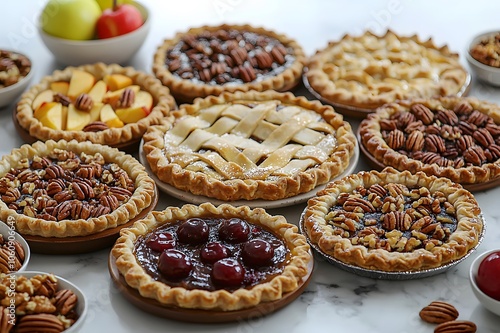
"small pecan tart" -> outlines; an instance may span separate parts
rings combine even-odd
[[[231,93],[199,99],[193,105],[185,105],[161,126],[152,126],[144,136],[144,149],[150,166],[159,179],[177,188],[198,195],[216,198],[224,201],[261,199],[268,200],[277,200],[312,191],[317,186],[326,183],[346,170],[354,154],[356,140],[348,123],[330,107],[286,93],[252,91]]]
[[[468,73],[460,63],[457,54],[450,51],[447,46],[437,47],[432,40],[422,41],[416,35],[410,36],[400,36],[388,30],[384,36],[378,36],[368,32],[356,37],[346,35],[338,41],[330,42],[326,48],[318,51],[310,58],[305,76],[312,91],[326,101],[332,104],[361,109],[370,112],[382,105],[399,99],[418,98],[429,98],[435,96],[461,95],[464,91],[470,80]]]
[[[401,173],[391,168],[387,168],[381,172],[361,172],[331,183],[315,197],[309,200],[303,219],[304,229],[310,240],[314,244],[324,253],[345,263],[367,269],[388,272],[409,271],[413,272],[442,266],[463,257],[478,244],[483,227],[480,209],[473,195],[459,185],[445,178],[430,177],[421,172],[414,175],[407,171]]]
[[[197,97],[205,97],[209,95],[218,95],[224,92],[244,91],[253,90],[262,91],[267,90],[288,91],[297,85],[301,77],[305,58],[304,52],[297,42],[281,34],[248,25],[223,25],[219,26],[205,26],[191,29],[187,32],[179,33],[172,39],[164,41],[158,48],[154,56],[153,73],[167,86],[178,101],[190,102]]]
[[[485,183],[497,179],[500,174],[500,106],[473,98],[442,97],[434,99],[419,99],[388,104],[380,108],[361,122],[359,129],[361,143],[375,160],[384,165],[412,172],[422,171],[429,175],[448,178],[455,182],[465,185]]]
[[[131,67],[122,67],[116,64],[108,65],[98,63],[76,67],[68,67],[62,71],[57,70],[50,76],[43,78],[41,82],[23,94],[16,108],[16,119],[20,127],[33,137],[40,140],[65,140],[90,141],[94,143],[118,146],[139,140],[150,125],[157,124],[176,104],[168,89],[151,75],[136,70]]]
[[[25,145],[6,156],[0,161],[0,221],[6,221],[14,216],[16,228],[21,234],[49,237],[65,237],[89,235],[125,224],[151,205],[155,194],[155,183],[148,175],[143,166],[131,156],[112,148],[88,142],[81,143],[74,140],[69,142],[50,140],[44,143],[39,141],[32,145]]]
[[[180,207],[170,207],[160,212],[153,212],[132,227],[123,229],[111,252],[116,260],[116,266],[128,285],[138,290],[142,297],[158,300],[163,305],[194,309],[232,311],[252,307],[261,303],[278,300],[288,293],[296,290],[310,270],[308,267],[313,259],[305,237],[299,234],[296,226],[289,224],[283,216],[272,216],[266,213],[264,209],[258,208],[252,210],[247,206],[234,207],[226,203],[217,207],[209,203],[204,203],[199,206],[187,205]]]

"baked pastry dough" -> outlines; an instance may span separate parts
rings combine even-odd
[[[381,172],[360,172],[331,183],[315,197],[309,200],[304,216],[304,228],[311,242],[319,247],[322,252],[345,263],[368,269],[388,272],[401,271],[416,271],[438,267],[461,258],[477,245],[484,226],[480,215],[481,211],[473,195],[459,185],[444,178],[429,177],[422,173],[412,174],[407,171],[400,173],[390,167]]]
[[[150,213],[145,219],[135,223],[133,227],[122,229],[121,236],[117,241],[112,249],[112,254],[116,260],[116,266],[128,285],[138,290],[142,297],[154,299],[164,305],[177,306],[183,308],[226,311],[237,310],[255,306],[263,302],[267,302],[281,299],[284,295],[297,289],[302,280],[308,273],[308,266],[312,258],[309,247],[303,235],[299,234],[296,226],[287,223],[284,217],[268,215],[262,208],[251,209],[247,206],[236,207],[226,204],[216,207],[209,203],[204,203],[199,206],[187,205],[180,207],[169,207],[163,211]],[[280,239],[286,245],[287,259],[282,265],[282,271],[252,286],[227,289],[206,290],[198,288],[186,289],[177,280],[173,287],[159,277],[154,278],[147,272],[141,257],[137,257],[137,246],[141,237],[146,237],[157,229],[187,220],[191,218],[200,219],[211,218],[225,220],[235,218],[243,220],[251,226],[264,229],[270,232]],[[199,255],[197,248],[190,245],[188,253],[193,256]],[[174,236],[178,243],[180,237]],[[212,269],[212,265],[208,265],[208,269]]]
[[[258,27],[254,27],[247,25],[224,25],[217,26],[204,26],[197,28],[192,28],[186,32],[178,33],[174,38],[164,41],[158,48],[154,56],[153,71],[158,78],[167,86],[178,101],[183,102],[190,102],[197,97],[205,97],[209,95],[218,95],[224,92],[229,92],[255,90],[260,91],[268,90],[289,91],[299,83],[305,61],[305,54],[297,42],[284,35]]]
[[[6,221],[10,217],[14,217],[17,231],[22,234],[46,237],[62,237],[83,236],[92,234],[127,223],[152,204],[155,193],[155,183],[148,175],[143,166],[131,156],[112,148],[88,142],[48,140],[44,143],[39,141],[31,145],[25,145],[13,150],[11,154],[4,156],[0,162],[0,221]]]
[[[319,51],[310,58],[305,76],[312,90],[324,100],[335,105],[358,108],[367,111],[373,110],[381,105],[401,99],[418,98],[453,95],[461,95],[470,79],[467,72],[458,60],[458,54],[451,52],[447,46],[437,47],[432,40],[422,41],[415,35],[407,37],[398,35],[391,31],[387,31],[385,35],[379,36],[367,32],[357,38],[346,34],[340,41],[330,42],[326,48]]]
[[[343,172],[349,164],[354,152],[356,141],[349,124],[329,106],[309,101],[302,97],[268,91],[267,92],[225,93],[218,97],[199,99],[192,105],[186,105],[163,125],[151,127],[144,136],[144,148],[150,167],[159,179],[177,188],[191,193],[228,201],[244,199],[278,200],[313,190],[317,185],[324,184]]]
[[[32,137],[44,141],[51,139],[56,141],[61,139],[69,141],[73,139],[80,141],[86,141],[113,146],[120,146],[140,139],[149,126],[159,123],[162,118],[167,115],[170,110],[176,107],[175,101],[170,94],[169,90],[151,75],[136,70],[131,67],[123,67],[116,64],[107,65],[103,63],[97,63],[92,65],[85,65],[77,67],[68,67],[63,70],[55,70],[52,75],[44,77],[39,84],[35,85],[22,95],[16,109],[16,119],[21,127],[28,132]],[[51,128],[43,125],[34,115],[33,102],[40,93],[50,89],[50,83],[61,81],[70,82],[74,70],[81,70],[90,73],[98,81],[111,74],[120,74],[132,79],[132,83],[153,96],[153,107],[149,115],[135,122],[126,124],[122,127],[118,128],[113,127],[95,131],[71,130],[69,131]]]
[[[479,184],[497,179],[500,175],[500,109],[497,105],[473,98],[442,97],[434,99],[418,99],[388,104],[380,108],[361,122],[359,129],[361,143],[372,157],[384,165],[393,167],[401,171],[408,170],[413,173],[422,171],[429,175],[448,178],[460,184]]]

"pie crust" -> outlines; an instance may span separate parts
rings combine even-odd
[[[163,125],[151,127],[144,136],[144,148],[150,167],[160,180],[177,188],[195,194],[226,201],[263,199],[276,200],[290,197],[313,190],[317,185],[324,184],[343,172],[347,168],[354,153],[356,141],[349,124],[329,106],[287,93],[251,92],[225,93],[217,97],[213,96],[197,100],[193,105],[185,105]]]
[[[90,141],[94,143],[116,146],[140,139],[149,126],[159,123],[162,118],[167,115],[170,110],[176,107],[175,101],[170,94],[169,90],[151,75],[138,71],[131,67],[125,67],[115,64],[107,65],[103,63],[90,64],[77,67],[68,67],[63,70],[55,70],[52,75],[44,77],[39,83],[23,94],[16,108],[16,118],[21,128],[25,129],[31,136],[43,141],[51,139],[57,141],[62,139],[68,141],[72,140],[83,141]],[[60,81],[69,81],[75,69],[86,71],[90,73],[98,80],[109,74],[122,74],[133,79],[133,84],[140,86],[141,90],[149,92],[153,97],[153,107],[149,115],[134,123],[130,123],[120,128],[109,128],[95,132],[55,130],[45,126],[35,117],[32,103],[38,94],[49,89],[50,83]]]
[[[169,207],[163,211],[150,213],[147,218],[135,223],[133,227],[122,229],[121,236],[117,241],[112,249],[112,254],[116,259],[116,266],[128,285],[138,290],[143,297],[154,299],[164,305],[177,306],[182,308],[227,311],[232,311],[255,306],[261,303],[280,299],[287,293],[296,290],[302,278],[306,276],[308,271],[308,263],[313,260],[310,254],[310,249],[303,235],[299,234],[296,226],[289,224],[283,216],[272,216],[266,213],[264,209],[258,208],[252,210],[247,206],[236,207],[226,204],[215,206],[209,203],[205,203],[198,206],[188,204],[181,207]],[[240,288],[231,292],[224,289],[212,291],[197,289],[188,290],[182,287],[172,287],[165,283],[154,280],[144,269],[140,264],[134,253],[135,243],[139,236],[147,234],[158,227],[181,220],[185,220],[191,217],[218,217],[227,218],[236,217],[264,228],[283,240],[291,255],[282,273],[250,288]]]
[[[57,141],[49,140],[44,143],[39,141],[31,145],[24,145],[12,151],[10,155],[5,155],[0,162],[0,191],[1,195],[0,206],[0,221],[6,221],[10,217],[14,217],[17,231],[22,234],[46,237],[68,237],[89,235],[125,224],[152,204],[155,193],[155,183],[149,176],[142,165],[132,157],[114,148],[88,142],[80,142],[73,140],[69,142],[63,140]],[[113,181],[122,182],[126,181],[133,185],[133,190],[127,199],[119,200],[120,204],[107,205],[111,209],[106,209],[104,214],[97,214],[93,217],[72,219],[70,214],[67,218],[56,221],[56,219],[40,218],[40,215],[20,213],[16,210],[9,208],[10,200],[6,200],[10,194],[5,192],[11,188],[21,188],[17,193],[21,192],[26,200],[30,200],[25,197],[34,198],[35,204],[34,191],[37,187],[22,186],[23,182],[35,185],[35,179],[48,179],[46,169],[37,173],[37,177],[31,179],[31,173],[20,174],[12,176],[12,170],[30,170],[30,163],[38,158],[57,156],[73,153],[82,158],[78,165],[82,166],[86,159],[92,164],[93,156],[103,161],[103,179],[106,168],[115,165],[117,170],[112,170]],[[70,170],[76,170],[72,164],[71,158],[65,158],[58,159],[58,164],[65,174],[53,178],[58,181],[67,181],[65,187],[71,194],[68,200],[50,195],[59,205],[66,201],[73,207],[76,201],[90,203],[91,196],[86,194],[84,199],[78,197],[74,182],[78,179],[91,184],[94,195],[91,200],[97,200],[96,206],[106,206],[100,199],[106,192],[98,192],[97,176],[89,175],[77,174]],[[46,194],[51,190],[47,187],[39,189]],[[120,177],[121,172],[126,172],[127,176]],[[85,188],[81,187],[83,192],[88,192]],[[18,205],[23,207],[23,202]]]
[[[291,90],[299,83],[306,58],[301,46],[294,40],[284,35],[273,32],[260,27],[253,27],[249,25],[229,25],[225,24],[218,26],[204,26],[196,28],[192,28],[186,32],[176,34],[172,39],[166,40],[159,46],[154,56],[153,67],[153,72],[172,93],[178,102],[190,102],[197,97],[205,97],[209,95],[218,95],[224,92],[246,91],[251,90],[263,91],[267,90],[286,91]],[[166,64],[167,53],[178,44],[191,37],[198,38],[205,35],[216,35],[221,32],[228,32],[235,31],[240,32],[242,36],[246,32],[270,38],[285,47],[288,53],[286,62],[281,65],[273,60],[273,66],[268,75],[261,76],[257,74],[253,81],[249,79],[238,82],[230,82],[223,84],[207,83],[201,80],[184,79],[170,71]],[[244,54],[249,55],[247,59],[238,60],[243,67],[248,66],[252,72],[258,71],[260,65],[252,60],[252,65],[250,55],[254,50],[245,51]],[[229,66],[224,62],[220,63],[231,72],[232,68],[239,67],[227,53],[223,57],[230,57]],[[255,49],[267,56],[271,55],[270,60],[272,60],[271,50],[254,44]],[[207,43],[203,44],[209,54],[219,53]],[[225,38],[220,41],[226,43],[233,40]],[[248,46],[252,39],[246,39]],[[220,64],[217,60],[213,64]],[[215,68],[213,72],[218,72]]]
[[[387,104],[361,122],[359,129],[361,143],[371,156],[384,165],[412,172],[422,171],[429,175],[444,177],[461,184],[480,184],[500,177],[500,110],[497,105],[473,98],[446,97],[431,99],[418,99]],[[396,131],[399,136],[390,133]],[[420,143],[415,143],[417,136]],[[419,109],[430,110],[423,112]],[[400,117],[399,121],[394,119]]]
[[[304,217],[304,227],[311,242],[319,247],[321,251],[347,264],[355,265],[362,268],[389,272],[400,271],[416,271],[438,267],[462,257],[477,245],[484,226],[480,215],[481,211],[473,195],[459,185],[447,179],[428,176],[421,172],[412,175],[409,171],[399,172],[391,168],[387,168],[383,171],[360,172],[331,183],[315,197],[309,200]]]
[[[320,95],[323,100],[335,105],[352,107],[364,110],[372,110],[386,103],[401,99],[418,98],[428,98],[436,96],[462,95],[469,80],[468,73],[460,63],[457,54],[450,51],[447,46],[437,47],[432,40],[422,41],[415,35],[407,37],[398,35],[388,29],[385,35],[378,36],[368,31],[358,37],[347,35],[335,42],[330,42],[326,48],[318,51],[310,59],[305,73],[305,77],[313,91]]]

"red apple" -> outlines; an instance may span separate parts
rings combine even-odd
[[[129,33],[141,27],[143,23],[143,19],[139,10],[134,6],[130,4],[122,4],[109,9],[104,10],[102,14],[99,18],[96,24],[96,32],[99,39],[111,38]]]
[[[476,280],[479,289],[489,296],[495,299],[500,301],[500,251],[489,254],[480,264]]]

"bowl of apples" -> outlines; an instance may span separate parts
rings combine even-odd
[[[499,316],[500,316],[500,249],[495,249],[486,252],[478,256],[473,262],[470,268],[470,283],[475,296],[485,308]]]
[[[40,16],[38,30],[44,44],[60,63],[74,66],[97,62],[125,64],[140,48],[148,35],[150,28],[149,10],[142,4],[133,0],[49,0]]]

